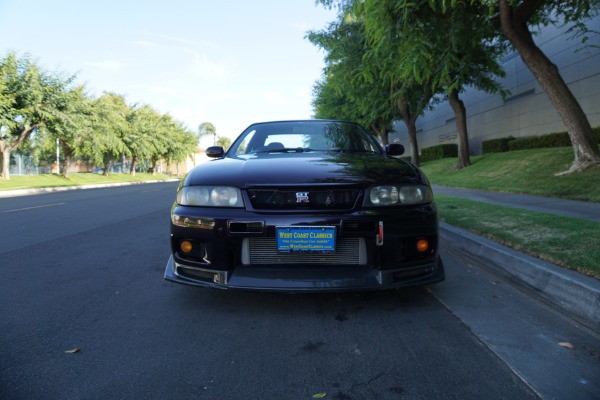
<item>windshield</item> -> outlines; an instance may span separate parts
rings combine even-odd
[[[374,138],[363,128],[358,124],[346,122],[333,121],[309,120],[307,121],[291,121],[262,123],[251,125],[238,137],[229,150],[227,154],[240,156],[246,154],[273,153],[324,152],[349,152],[382,154],[381,148]]]

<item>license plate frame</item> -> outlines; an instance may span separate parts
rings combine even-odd
[[[286,254],[293,253],[307,253],[330,254],[335,253],[335,249],[337,233],[335,226],[276,226],[277,252]]]

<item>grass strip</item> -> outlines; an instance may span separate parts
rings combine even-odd
[[[35,188],[62,187],[69,186],[78,186],[100,184],[105,184],[131,182],[139,182],[157,180],[163,180],[172,178],[171,176],[162,174],[138,173],[132,175],[125,173],[115,173],[105,176],[99,174],[87,173],[70,174],[66,179],[59,175],[51,174],[29,175],[13,176],[8,180],[0,180],[0,190],[13,190]]]
[[[581,173],[574,173],[563,176],[555,176],[555,174],[567,170],[573,162],[573,149],[569,147],[513,151],[502,153],[495,153],[471,157],[472,165],[461,170],[456,170],[457,158],[448,158],[424,163],[421,167],[432,183],[441,185],[495,191],[519,193],[558,198],[562,198],[594,202],[600,202],[600,167],[592,167]]]
[[[600,280],[600,223],[583,219],[561,216],[480,202],[449,196],[437,195],[436,200],[441,221],[503,244],[507,246],[557,265],[572,269]]]

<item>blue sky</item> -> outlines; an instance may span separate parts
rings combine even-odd
[[[107,90],[124,95],[128,103],[149,104],[161,113],[168,113],[195,132],[201,122],[213,122],[219,135],[234,138],[250,123],[269,120],[310,118],[312,114],[311,100],[313,83],[321,77],[324,53],[304,38],[308,30],[322,29],[335,18],[335,12],[315,4],[314,0],[207,1],[101,0],[0,0],[0,54],[3,58],[10,49],[21,55],[29,52],[44,68],[78,75],[78,82],[85,83],[91,95],[98,96]]]

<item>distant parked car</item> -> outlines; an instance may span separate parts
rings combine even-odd
[[[215,159],[193,168],[180,184],[171,212],[171,254],[166,267],[164,279],[179,283],[217,288],[292,291],[374,290],[435,283],[444,280],[444,267],[438,253],[438,217],[430,186],[424,174],[413,164],[395,157],[405,152],[401,145],[391,144],[384,150],[370,133],[358,124],[332,120],[304,120],[259,123],[249,126],[226,152],[219,146],[207,148],[207,155]]]

